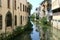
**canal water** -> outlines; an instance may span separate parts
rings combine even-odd
[[[38,30],[37,31],[36,23],[35,25],[32,21],[31,23],[33,24],[33,29],[30,33],[28,32],[24,33],[21,35],[15,38],[14,40],[40,40],[40,38],[39,34],[40,34]]]

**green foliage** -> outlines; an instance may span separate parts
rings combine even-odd
[[[28,6],[29,12],[28,10],[29,14],[29,16],[32,8],[32,4],[28,2]]]
[[[35,15],[33,14],[29,17],[34,18],[35,18]]]
[[[26,31],[31,31],[32,30],[32,25],[31,22],[29,20],[28,23],[25,26],[19,26],[19,27],[16,27],[16,29],[13,30],[12,34],[9,34],[8,36],[5,36],[5,38],[4,39],[2,34],[0,38],[1,40],[13,40],[14,37],[18,36],[18,35],[20,35]],[[5,35],[6,35],[6,34]]]
[[[15,36],[22,33],[22,32],[25,30],[20,27],[17,27],[13,32],[14,37]]]
[[[40,25],[41,25],[44,32],[46,32],[48,28],[52,27],[51,26],[51,23],[47,21],[47,19],[48,18],[44,17],[40,20]]]
[[[39,19],[39,16],[36,12],[36,19]]]
[[[5,33],[2,33],[0,36],[0,40],[13,40],[13,38],[25,32],[26,31],[31,31],[32,29],[32,25],[30,21],[28,21],[28,23],[24,26],[15,27],[17,28],[13,30],[12,34],[9,34],[7,37]],[[4,36],[5,34],[5,38]]]
[[[30,18],[33,22],[36,17],[34,12],[30,17]]]
[[[31,11],[32,7],[32,4],[28,2],[28,7]]]
[[[25,31],[29,31],[33,29],[32,26],[33,26],[29,20],[26,26],[25,24],[26,27],[25,28],[24,27]]]
[[[36,16],[36,19],[39,19],[39,16]]]

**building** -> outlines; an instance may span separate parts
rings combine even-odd
[[[52,10],[53,14],[52,21],[53,25],[52,23],[53,27],[53,40],[60,40],[60,0],[52,0]]]
[[[48,9],[47,11],[48,6],[47,8],[48,4],[47,1],[44,0],[41,4],[40,7],[40,13],[41,17],[44,17],[48,15]]]
[[[28,13],[28,7],[27,0],[0,0],[0,33],[5,33],[6,31],[6,33],[10,32],[14,29],[19,26],[23,26],[27,24],[29,14]]]
[[[39,19],[40,17],[40,7],[37,7],[36,10],[36,19]]]
[[[44,0],[41,4],[40,9],[40,16],[41,18],[45,16],[45,9],[43,8],[45,8],[44,4]]]
[[[52,16],[51,5],[51,0],[45,0],[41,3],[40,8],[40,17],[47,17],[47,20],[50,21]]]
[[[40,6],[40,18],[46,17],[47,15],[47,11],[48,13],[47,8],[47,1],[43,1]],[[44,39],[44,34],[43,29],[44,28],[40,27],[40,39],[43,40],[47,40],[47,33],[46,31],[45,37]]]
[[[46,17],[47,17],[47,21],[51,22],[52,18],[52,14],[51,7],[51,0],[45,0],[41,3],[40,8],[40,16],[41,18]],[[52,37],[51,30],[52,32],[51,27],[49,28],[48,29],[45,35],[46,36],[45,39],[42,37],[44,37],[43,34],[44,36],[43,31],[41,26],[40,32],[41,36],[41,40],[53,40],[52,39],[51,35]]]

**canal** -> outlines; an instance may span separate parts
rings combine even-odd
[[[36,27],[36,23],[35,25],[32,21],[31,23],[33,24],[32,28],[33,26],[33,30],[30,32],[26,32],[21,35],[20,35],[13,40],[40,40],[40,35],[39,37],[40,34]]]

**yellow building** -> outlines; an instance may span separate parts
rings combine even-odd
[[[28,7],[27,0],[0,0],[0,33],[7,31],[5,32],[11,32],[14,28],[15,30],[15,27],[19,26],[23,26],[27,24],[29,14],[28,13]]]
[[[40,17],[43,18],[43,17],[47,17],[47,13],[48,15],[47,11],[48,13],[47,6],[48,5],[47,1],[44,0],[41,4],[40,7]],[[45,34],[45,37],[46,35],[45,39],[44,38],[44,33],[42,28],[41,26],[40,33],[40,39],[42,39],[40,40],[47,40],[48,36],[47,38],[48,34],[49,33]],[[48,31],[47,30],[47,32],[48,32]]]
[[[60,0],[52,0],[52,10],[53,14],[52,21],[53,25],[52,23],[53,27],[53,40],[60,40]]]
[[[40,16],[41,18],[45,16],[45,7],[44,3],[45,3],[44,0],[41,4],[40,9],[41,7],[40,12]]]
[[[48,4],[47,1],[43,1],[40,6],[40,16],[41,18],[47,16],[48,13],[46,12],[48,12],[47,7]]]

